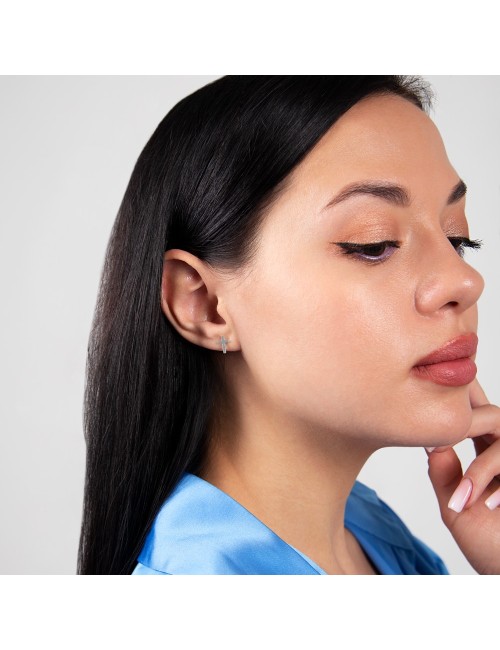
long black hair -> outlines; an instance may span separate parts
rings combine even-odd
[[[251,261],[260,222],[271,204],[286,186],[288,175],[340,116],[365,96],[387,92],[402,96],[427,112],[433,97],[423,78],[410,76],[227,76],[210,83],[178,102],[158,125],[137,160],[111,232],[103,266],[97,302],[89,340],[84,401],[84,427],[87,450],[84,500],[77,573],[81,574],[131,574],[153,518],[184,472],[199,473],[207,448],[211,420],[221,389],[220,353],[190,343],[178,333],[160,308],[161,284],[164,251],[180,247],[218,269],[238,269]]]

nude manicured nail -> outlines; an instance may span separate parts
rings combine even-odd
[[[500,489],[491,494],[485,502],[485,505],[491,510],[493,510],[500,505]]]
[[[430,453],[435,449],[437,448],[435,447],[425,447],[426,450]]]
[[[469,497],[473,487],[471,479],[467,477],[464,477],[452,495],[448,504],[448,507],[458,513],[462,512],[463,509]]]

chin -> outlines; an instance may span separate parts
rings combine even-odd
[[[429,409],[425,416],[419,419],[415,433],[417,438],[423,442],[419,443],[423,446],[453,446],[466,438],[472,422],[472,408],[467,396],[467,400],[461,399],[456,399],[440,404],[438,408],[434,409]]]
[[[405,446],[453,446],[466,438],[472,422],[472,408],[470,404],[468,387],[461,387],[460,389],[452,392],[439,394],[438,398],[418,400],[414,399],[405,407],[398,411],[398,417],[393,420],[390,425],[393,435],[388,445]],[[400,414],[404,414],[403,419]]]

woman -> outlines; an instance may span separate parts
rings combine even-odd
[[[463,260],[464,249],[481,245],[470,238],[464,211],[466,186],[448,161],[439,133],[427,114],[431,94],[422,79],[396,76],[332,77],[260,77],[223,77],[180,101],[158,126],[137,161],[111,234],[90,343],[86,393],[87,477],[78,569],[79,573],[448,573],[442,559],[410,532],[388,505],[355,479],[371,453],[385,446],[428,446],[429,472],[444,521],[471,565],[480,573],[499,573],[500,563],[500,489],[499,410],[489,404],[475,377],[477,302],[483,288],[483,278]],[[453,444],[472,436],[478,456],[463,476]]]

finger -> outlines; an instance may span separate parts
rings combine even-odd
[[[485,505],[491,510],[493,510],[500,506],[500,488],[499,488],[489,496],[487,500],[485,501]]]
[[[462,467],[459,459],[456,453],[452,447],[448,447],[439,453],[432,452],[428,458],[429,465],[428,470],[428,474],[437,497],[442,519],[449,528],[458,515],[458,514],[448,507],[451,498],[462,479]]]
[[[464,478],[469,478],[472,482],[472,491],[464,508],[469,508],[480,499],[486,489],[493,480],[500,476],[500,439],[491,445],[476,458],[469,466],[464,474]]]
[[[469,397],[471,405],[473,408],[487,404],[489,404],[489,400],[488,400],[484,391],[476,378],[471,384],[470,388]]]
[[[493,439],[500,437],[500,408],[494,404],[483,404],[485,405],[475,407],[472,411],[472,421],[468,432],[467,433],[467,438],[474,438],[477,436],[483,436],[486,434],[493,434]]]

